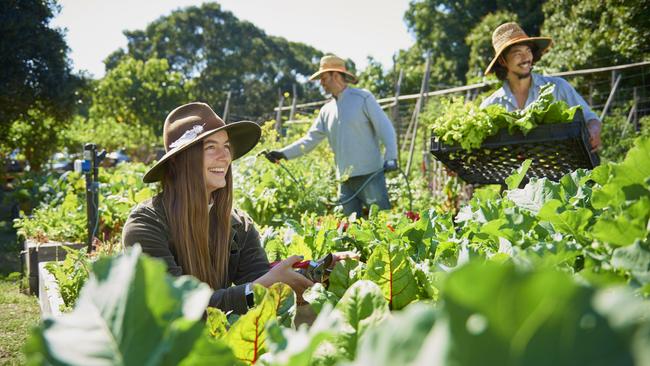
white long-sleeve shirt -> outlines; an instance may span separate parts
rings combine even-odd
[[[397,149],[396,134],[392,124],[372,94],[366,90],[347,87],[338,96],[325,104],[306,135],[300,139],[280,150],[289,159],[293,159],[312,150],[326,137],[334,153],[338,177],[346,173],[351,177],[369,174],[383,168],[384,159],[389,160],[397,159]],[[385,151],[383,160],[380,148],[379,141],[384,145]]]

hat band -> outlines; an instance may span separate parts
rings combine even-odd
[[[203,125],[195,125],[190,129],[184,132],[182,136],[173,142],[169,146],[169,150],[174,149],[196,139],[196,137],[204,131],[205,122]]]
[[[522,40],[526,40],[532,38],[525,35],[522,35],[515,37],[508,40],[503,44],[501,46],[498,53],[502,52],[505,48],[511,45],[515,42]]]

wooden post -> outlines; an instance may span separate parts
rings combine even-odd
[[[278,136],[283,136],[282,129],[282,109],[284,101],[284,96],[281,90],[279,89],[278,88],[279,99],[277,111],[276,115],[276,119],[275,128],[278,134]]]
[[[229,115],[230,103],[232,91],[228,91],[227,96],[226,102],[224,108],[223,117],[223,121],[227,123]]]
[[[289,118],[289,121],[293,121],[295,119],[295,115],[297,103],[297,87],[295,83],[292,86],[292,101]]]
[[[405,174],[408,178],[412,162],[415,144],[417,133],[417,129],[419,117],[420,112],[423,107],[425,100],[425,93],[428,88],[430,68],[431,64],[431,57],[428,52],[426,62],[425,71],[421,87],[420,94],[414,113],[412,133],[409,152],[409,156],[406,168]]]
[[[401,85],[403,78],[403,70],[400,71],[397,82],[395,86],[395,93],[392,110],[391,110],[393,126],[396,133],[396,138],[398,141],[398,133],[401,128],[401,120],[399,108],[399,98],[401,90]],[[400,161],[401,151],[398,147],[397,156],[398,162]]]
[[[399,106],[399,98],[401,89],[401,85],[403,78],[403,69],[401,69],[398,78],[395,88],[395,95],[392,110],[392,117],[394,125],[399,125],[400,123]]]
[[[600,119],[602,121],[608,110],[615,94],[618,87],[620,83],[621,78],[621,74],[618,74],[614,83],[611,90],[606,103],[601,114]],[[614,70],[613,73],[614,75]]]
[[[634,130],[632,131],[637,131],[638,127],[637,126],[638,106],[638,99],[637,91],[638,87],[634,87],[633,92],[633,104],[631,108],[627,118],[627,122],[622,132],[622,136],[624,135],[627,128],[631,123],[634,123]]]

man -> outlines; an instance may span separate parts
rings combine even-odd
[[[383,171],[397,170],[397,151],[396,136],[393,126],[371,93],[366,90],[352,88],[347,85],[357,83],[357,77],[347,70],[344,60],[334,55],[328,55],[321,58],[319,70],[311,76],[310,80],[319,79],[322,86],[334,98],[323,106],[310,129],[304,137],[278,151],[270,151],[267,156],[273,163],[281,159],[293,159],[312,150],[326,137],[334,153],[338,177],[348,175],[350,177],[340,185],[340,202],[351,200],[343,205],[343,211],[347,216],[354,212],[360,217],[362,213],[362,205],[376,204],[381,209],[391,209]],[[374,176],[355,198],[350,199],[373,174]],[[382,159],[379,142],[385,146],[384,158]]]
[[[559,77],[544,76],[532,72],[533,66],[549,48],[552,44],[551,38],[541,37],[528,37],[524,31],[516,23],[510,22],[497,27],[492,36],[492,42],[495,52],[495,56],[485,71],[485,76],[494,71],[498,79],[504,81],[503,86],[483,101],[482,108],[492,104],[501,104],[509,111],[524,109],[538,98],[541,86],[550,83],[556,85],[553,94],[555,99],[564,101],[570,106],[581,106],[590,136],[592,151],[600,150],[602,146],[600,135],[601,131],[601,122],[585,101],[566,80]]]

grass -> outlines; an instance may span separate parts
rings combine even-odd
[[[40,310],[37,297],[21,293],[20,258],[20,244],[12,227],[9,220],[1,220],[0,225],[0,345],[0,365],[24,365],[26,361],[22,348],[28,338],[30,331],[40,321]]]
[[[22,352],[22,348],[26,341],[33,326],[37,325],[40,319],[40,311],[36,297],[24,294],[20,292],[20,277],[17,273],[4,278],[0,279],[0,313],[0,365],[22,365],[26,363],[25,357]]]

